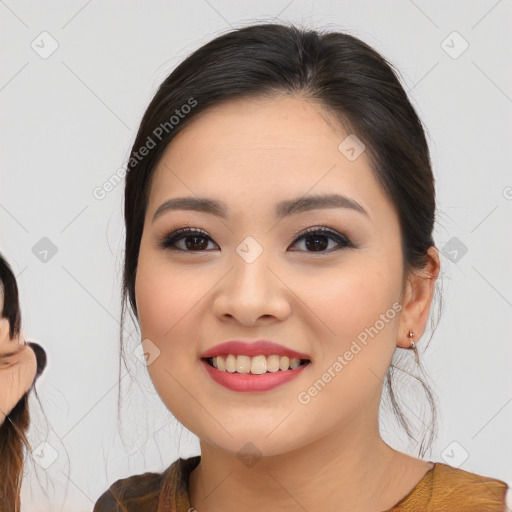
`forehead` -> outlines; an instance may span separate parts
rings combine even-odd
[[[240,206],[269,201],[275,202],[309,193],[339,193],[351,196],[362,204],[385,200],[372,172],[365,151],[356,160],[349,160],[338,148],[350,133],[330,114],[318,104],[293,96],[281,96],[273,99],[245,98],[212,107],[200,114],[170,142],[155,172],[150,192],[148,210],[153,211],[170,196],[185,195],[221,197],[228,203],[240,202]]]
[[[172,140],[166,152],[167,160],[174,159],[202,162],[217,159],[234,163],[242,161],[248,166],[251,160],[256,154],[260,158],[267,156],[269,165],[291,161],[301,161],[305,156],[308,161],[318,160],[318,155],[311,151],[322,147],[329,150],[328,154],[337,156],[337,140],[345,136],[343,129],[331,119],[327,112],[321,107],[298,97],[281,96],[273,99],[257,98],[243,98],[209,108],[200,114]],[[198,148],[206,151],[192,151]]]

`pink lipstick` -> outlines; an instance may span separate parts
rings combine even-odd
[[[212,347],[201,355],[202,364],[210,377],[217,383],[233,391],[248,392],[258,392],[271,390],[297,377],[311,362],[310,356],[276,343],[265,340],[260,340],[249,342],[232,340]]]

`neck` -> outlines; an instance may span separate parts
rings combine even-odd
[[[399,488],[394,484],[398,459],[403,469],[405,457],[412,460],[418,460],[395,451],[380,438],[378,427],[369,429],[359,428],[352,431],[350,436],[346,431],[335,431],[308,446],[278,455],[263,457],[252,464],[244,465],[237,456],[201,441],[201,462],[190,475],[189,486],[189,495],[192,507],[199,512],[222,510],[226,512],[239,511],[242,503],[244,511],[249,512],[270,509],[283,511],[316,510],[322,503],[322,510],[361,512],[383,510],[397,502],[408,491],[403,486]]]

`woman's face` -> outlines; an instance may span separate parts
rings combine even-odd
[[[161,399],[178,420],[202,440],[235,454],[250,441],[262,455],[275,455],[299,448],[336,432],[365,432],[376,425],[382,382],[396,346],[400,319],[403,267],[398,216],[372,174],[366,152],[346,133],[318,106],[296,97],[282,97],[271,100],[238,100],[212,108],[199,116],[170,143],[155,173],[148,202],[136,276],[136,299],[142,336],[149,363],[148,370]],[[262,340],[272,341],[308,356],[310,361],[294,378],[266,391],[236,391],[219,384],[211,376],[201,355],[224,340]],[[158,208],[167,200],[181,197],[204,198],[224,204],[225,216],[188,209],[168,209],[153,219]],[[281,203],[335,194],[348,198],[344,206],[308,209],[297,207],[276,209]],[[168,248],[160,245],[173,230],[189,227],[206,232],[178,239]],[[334,236],[324,233],[296,237],[303,229],[327,227]]]

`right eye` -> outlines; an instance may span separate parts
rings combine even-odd
[[[163,248],[174,251],[191,252],[198,252],[207,250],[208,240],[213,242],[204,230],[196,228],[182,228],[176,230],[165,236],[159,244]],[[183,241],[185,246],[180,247],[176,244]]]

